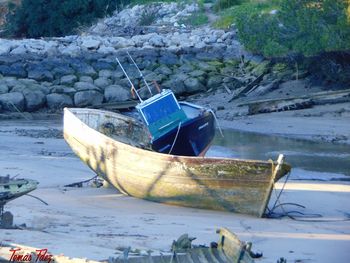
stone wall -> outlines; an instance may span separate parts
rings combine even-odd
[[[132,55],[148,82],[156,81],[163,88],[171,89],[178,95],[192,94],[221,86],[224,81],[229,87],[236,85],[238,80],[230,77],[237,60],[243,55],[247,58],[247,54],[237,40],[235,31],[217,30],[206,25],[196,28],[182,23],[191,15],[203,11],[197,4],[173,3],[158,3],[149,5],[139,5],[116,12],[110,17],[103,19],[79,35],[68,36],[60,38],[11,40],[0,39],[0,111],[34,111],[44,108],[56,109],[68,106],[84,107],[109,102],[125,101],[131,98],[130,85],[116,62],[116,56],[120,59],[136,88],[141,88],[142,97],[147,95],[136,69],[127,58],[127,50]],[[150,13],[155,18],[151,25],[145,26],[142,19]]]
[[[132,38],[118,38],[112,45],[114,38],[107,38],[109,45],[106,45],[106,38],[92,36],[82,37],[67,37],[58,39],[42,40],[0,40],[0,106],[2,111],[26,111],[31,112],[43,108],[55,109],[70,106],[82,107],[109,102],[125,101],[131,98],[130,85],[120,69],[115,58],[119,58],[137,88],[143,87],[138,72],[128,59],[126,51],[130,53],[143,72],[146,79],[150,84],[154,79],[164,88],[171,88],[177,95],[197,93],[218,85],[224,81],[220,71],[225,66],[225,62],[229,63],[239,57],[240,53],[223,43],[232,36],[224,32],[220,32],[213,43],[202,42],[201,47],[196,47],[199,43],[187,43],[179,41],[179,44],[175,46],[167,45],[160,47],[163,37],[156,34],[151,34],[146,42],[145,36],[138,36],[145,41],[141,48]],[[140,94],[146,95],[144,87]],[[124,42],[124,46],[119,45]]]

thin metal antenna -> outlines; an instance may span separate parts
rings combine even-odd
[[[145,84],[147,88],[151,95],[152,96],[153,96],[152,92],[143,74],[134,60],[131,56],[129,52],[127,50],[127,53],[129,57],[137,69],[140,75],[140,76]]]
[[[131,90],[133,90],[136,94],[138,98],[141,101],[139,102],[143,102],[143,101],[138,93],[138,92],[134,86],[126,72],[123,67],[118,58],[116,56],[116,60],[121,68],[124,74],[129,82],[131,86]]]

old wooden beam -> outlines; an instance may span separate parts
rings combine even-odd
[[[350,89],[345,90],[337,91],[332,91],[320,92],[302,96],[296,97],[287,97],[283,98],[271,99],[252,101],[244,103],[239,104],[238,106],[249,106],[248,114],[253,114],[273,112],[281,111],[302,109],[312,107],[312,105],[316,105],[330,103],[338,103],[348,101],[350,101]]]
[[[248,92],[257,86],[260,82],[265,74],[266,73],[263,73],[260,75],[252,81],[246,86],[240,89],[230,98],[228,102],[232,102],[235,99]]]

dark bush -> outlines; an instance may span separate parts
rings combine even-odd
[[[13,7],[8,16],[5,26],[5,33],[7,36],[18,37],[31,37],[36,38],[46,36],[62,36],[73,33],[76,28],[80,26],[90,25],[98,18],[100,18],[112,13],[115,10],[117,6],[127,2],[128,1],[116,0],[63,0],[59,1],[55,0],[23,0],[20,6],[16,7]]]

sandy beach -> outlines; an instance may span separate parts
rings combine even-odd
[[[148,249],[155,252],[168,251],[172,242],[185,232],[197,238],[193,244],[208,244],[212,241],[217,241],[216,228],[226,227],[236,234],[241,240],[253,242],[253,251],[263,252],[263,257],[256,262],[275,262],[283,256],[289,262],[347,262],[350,256],[350,231],[349,210],[350,184],[345,175],[335,175],[303,170],[295,167],[280,199],[281,203],[296,203],[306,207],[284,207],[289,211],[296,210],[305,214],[297,220],[286,217],[279,219],[256,218],[237,214],[171,206],[137,199],[123,195],[113,188],[95,188],[89,185],[79,188],[64,187],[64,185],[92,178],[94,174],[72,152],[61,136],[62,126],[61,119],[31,121],[23,120],[0,121],[0,174],[34,179],[40,182],[39,187],[32,194],[44,200],[48,205],[28,196],[22,197],[9,203],[5,210],[13,212],[16,225],[26,224],[22,230],[0,230],[0,241],[47,249],[55,254],[101,260],[120,254],[122,249],[129,246],[140,249],[145,253]],[[244,130],[251,130],[250,126],[267,133],[272,129],[277,133],[286,134],[283,125],[277,123],[278,115],[287,113],[270,114],[271,123],[263,126],[262,114],[229,122],[231,126],[223,123],[224,127],[238,127]],[[340,133],[349,132],[348,123],[332,120],[327,129],[334,129]],[[271,195],[270,208],[278,192],[283,186],[283,181],[276,183],[276,192]],[[333,135],[328,130],[315,128],[314,135]],[[309,134],[310,130],[294,128],[302,134]],[[346,180],[323,180],[334,177],[341,178]]]

